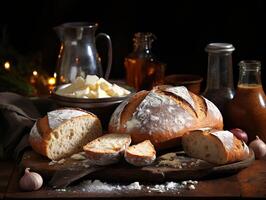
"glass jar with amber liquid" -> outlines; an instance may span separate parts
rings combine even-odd
[[[134,34],[133,43],[134,41],[134,47],[133,52],[128,55],[125,59],[124,64],[126,71],[126,81],[128,85],[134,87],[137,91],[145,89],[148,90],[157,85],[163,84],[164,77],[165,71],[165,64],[158,61],[158,60],[154,55],[151,50],[154,39],[156,39],[155,35],[151,33],[143,33],[139,32]]]
[[[239,79],[237,87],[235,96],[226,106],[227,113],[227,117],[229,128],[240,128],[247,132],[249,140],[249,142],[255,139],[257,134],[265,143],[266,141],[266,99],[264,91],[261,82],[261,62],[254,60],[247,60],[239,62]]]

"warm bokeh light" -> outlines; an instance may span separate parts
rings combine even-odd
[[[53,77],[49,77],[51,78],[48,78],[48,84],[52,86],[55,85],[56,81],[57,80]]]
[[[33,72],[34,77],[35,76],[39,75],[38,74],[38,73],[35,69]]]
[[[64,77],[65,76],[60,76],[60,81],[63,83],[67,82],[66,81]]]
[[[4,64],[4,68],[7,70],[11,69],[10,68],[10,64],[7,60]]]
[[[57,73],[55,71],[53,76],[54,76],[55,79],[57,77]]]

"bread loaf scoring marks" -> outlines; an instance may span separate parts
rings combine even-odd
[[[141,133],[146,133],[150,134],[163,131],[171,131],[176,132],[182,129],[187,126],[189,127],[193,122],[193,116],[189,112],[185,110],[177,104],[175,100],[168,96],[159,92],[161,91],[151,90],[142,102],[138,106],[133,114],[132,118],[125,124],[126,132],[130,132],[134,128],[139,128]],[[178,87],[177,90],[181,87]],[[180,89],[183,90],[183,88]]]
[[[215,118],[219,120],[222,120],[222,116],[219,110],[212,102],[207,99],[203,97],[207,105],[207,109],[214,117]]]
[[[195,104],[187,89],[185,88],[187,87],[181,86],[180,87],[176,87],[166,88],[165,91],[170,92],[173,94],[174,94],[179,97],[182,97],[185,101],[189,103],[191,107],[195,110],[196,109]]]

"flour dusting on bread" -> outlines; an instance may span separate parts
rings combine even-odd
[[[49,125],[52,129],[56,128],[65,121],[70,119],[76,117],[84,115],[88,115],[88,113],[80,110],[74,109],[58,109],[60,110],[55,110],[47,113]]]
[[[134,128],[138,128],[140,131],[140,133],[145,133],[152,134],[158,131],[162,132],[167,131],[177,132],[178,131],[186,126],[190,126],[193,120],[193,119],[187,111],[177,105],[175,101],[167,96],[162,94],[160,94],[155,91],[151,91],[140,104],[136,109],[137,110],[133,113],[133,117],[126,123],[127,132],[130,132]],[[180,113],[177,115],[174,113]]]
[[[224,145],[224,147],[225,147],[227,151],[231,151],[233,149],[234,145],[234,139],[233,141],[234,136],[233,133],[232,133],[228,131],[215,131],[217,132],[212,132],[211,134],[216,136]]]
[[[120,122],[121,114],[123,110],[128,103],[128,100],[127,99],[123,101],[116,109],[113,113],[111,117],[110,122],[112,124],[114,124],[114,127],[117,129],[112,131],[116,131],[120,129]]]
[[[178,87],[173,87],[167,88],[164,90],[172,93],[176,95],[181,97],[190,104],[193,109],[197,109],[196,108],[194,101],[189,93],[189,92],[186,87],[182,86]]]
[[[218,165],[236,162],[246,159],[249,155],[249,151],[246,144],[242,141],[235,137],[232,133],[228,131],[210,130],[197,130],[186,133],[182,138],[182,142],[183,148],[186,154],[191,157],[201,159]]]
[[[137,93],[129,98],[126,104],[127,105],[119,106],[112,116],[108,128],[109,132],[116,132],[126,134],[130,134],[134,143],[138,143],[148,139],[156,148],[160,149],[172,147],[177,143],[186,132],[204,127],[208,127],[222,130],[223,126],[223,119],[221,114],[217,107],[214,104],[200,96],[194,94],[189,91],[183,85],[178,87],[172,87],[168,88],[162,87],[156,87],[150,91],[146,91],[145,95],[143,95],[143,91]]]
[[[210,101],[208,99],[204,98],[205,101],[207,105],[207,108],[209,112],[212,116],[213,117],[217,119],[217,120],[221,120],[221,121],[223,120],[222,117],[221,113],[217,107]]]

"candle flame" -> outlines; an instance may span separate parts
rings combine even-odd
[[[49,77],[51,78],[48,78],[48,84],[53,86],[54,84],[55,86],[56,80],[54,77]]]
[[[35,76],[39,75],[38,74],[38,73],[35,69],[32,74]]]
[[[7,60],[4,64],[4,68],[7,70],[11,69],[10,68],[10,64]]]

